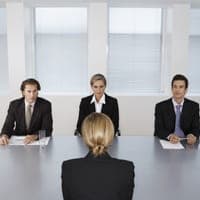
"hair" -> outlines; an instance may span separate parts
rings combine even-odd
[[[41,90],[41,87],[39,82],[35,79],[29,78],[31,79],[27,79],[22,82],[20,88],[21,91],[24,91],[26,85],[36,85],[37,86],[37,90]]]
[[[91,113],[91,114],[87,116],[83,122],[82,128],[82,132],[84,141],[89,148],[92,153],[95,157],[104,154],[107,150],[108,146],[112,143],[114,135],[114,129],[113,124],[110,118],[106,115],[102,113]]]
[[[107,82],[105,76],[101,74],[95,74],[91,77],[90,82],[91,87],[94,83],[95,82],[99,80],[102,80],[103,81],[105,86],[106,86]]]
[[[184,81],[185,83],[185,88],[187,89],[189,84],[188,80],[184,75],[180,74],[176,74],[173,78],[171,82],[171,87],[173,87],[174,82],[178,80]]]

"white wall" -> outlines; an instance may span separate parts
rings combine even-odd
[[[107,28],[108,28],[107,21],[107,17],[108,13],[107,4],[105,3],[91,3],[90,5],[89,3],[88,16],[88,67],[88,73],[89,77],[96,73],[101,73],[106,74],[107,56]]]
[[[11,95],[17,93],[19,84],[25,77],[25,51],[24,22],[24,7],[22,3],[7,3],[6,6],[7,29],[7,37],[8,55],[8,59],[9,79],[9,83]]]
[[[169,97],[170,97],[170,81],[173,74],[179,72],[183,73],[187,71],[188,55],[188,23],[190,4],[177,4],[177,3],[165,8],[167,9],[166,23],[170,24],[165,31],[165,36],[166,50],[163,54],[164,58],[164,64],[169,69],[164,71],[165,82],[163,88],[165,92],[160,95],[155,95],[149,96],[145,95],[135,96],[123,96],[119,94],[114,95],[118,98],[120,111],[120,128],[123,135],[153,135],[154,117],[154,107],[156,103]],[[25,35],[27,34],[26,27],[28,27],[27,22],[24,18],[27,12],[23,3],[19,2],[10,2],[6,4],[7,12],[8,55],[9,79],[10,86],[9,95],[3,96],[0,97],[0,127],[2,127],[6,114],[8,106],[8,102],[12,99],[20,96],[19,87],[20,83],[24,79],[26,70],[24,66],[28,63],[29,56],[26,55],[26,49],[33,50],[33,48],[26,45],[32,45],[31,41],[32,37],[30,35],[29,40]],[[99,2],[97,3],[89,3],[88,9],[89,13],[88,26],[88,37],[89,45],[88,64],[89,76],[93,73],[99,72],[106,73],[107,47],[107,22],[106,18],[108,13],[107,7],[107,3],[103,2]],[[65,134],[72,135],[74,131],[78,114],[78,110],[80,99],[83,95],[78,96],[70,95],[54,95],[41,95],[52,102],[54,125],[54,134]],[[200,96],[190,97],[200,103]],[[31,23],[32,23],[30,18],[30,27],[32,27]]]

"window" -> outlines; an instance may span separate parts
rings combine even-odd
[[[189,47],[189,64],[188,71],[189,81],[190,85],[189,86],[191,93],[200,93],[200,80],[199,76],[200,72],[200,32],[200,9],[191,9],[190,16],[190,28]]]
[[[161,8],[110,8],[109,18],[109,44],[108,67],[108,86],[110,91],[113,92],[132,94],[135,93],[157,93],[161,91]]]
[[[7,50],[7,46],[6,29],[6,9],[4,8],[0,8],[0,67],[0,93],[5,93],[8,89],[8,67]]]
[[[46,92],[61,93],[74,93],[85,92],[87,89],[87,8],[81,7],[69,7],[65,8],[36,8],[35,18],[36,24],[36,48],[35,52],[36,56],[36,77],[40,81],[42,86],[42,90]]]

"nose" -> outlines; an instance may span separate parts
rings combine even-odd
[[[31,91],[30,96],[33,97],[34,95],[33,91],[32,93]]]
[[[97,90],[98,94],[99,93],[101,92],[101,88],[99,87]]]

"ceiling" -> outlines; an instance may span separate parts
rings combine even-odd
[[[92,2],[107,2],[112,5],[134,5],[151,6],[170,5],[178,3],[187,3],[191,4],[192,7],[200,7],[200,0],[0,0],[0,3],[11,2],[24,2],[25,4],[34,5],[32,6],[42,5],[40,6],[44,5],[47,6],[56,5],[79,4],[86,4]]]

